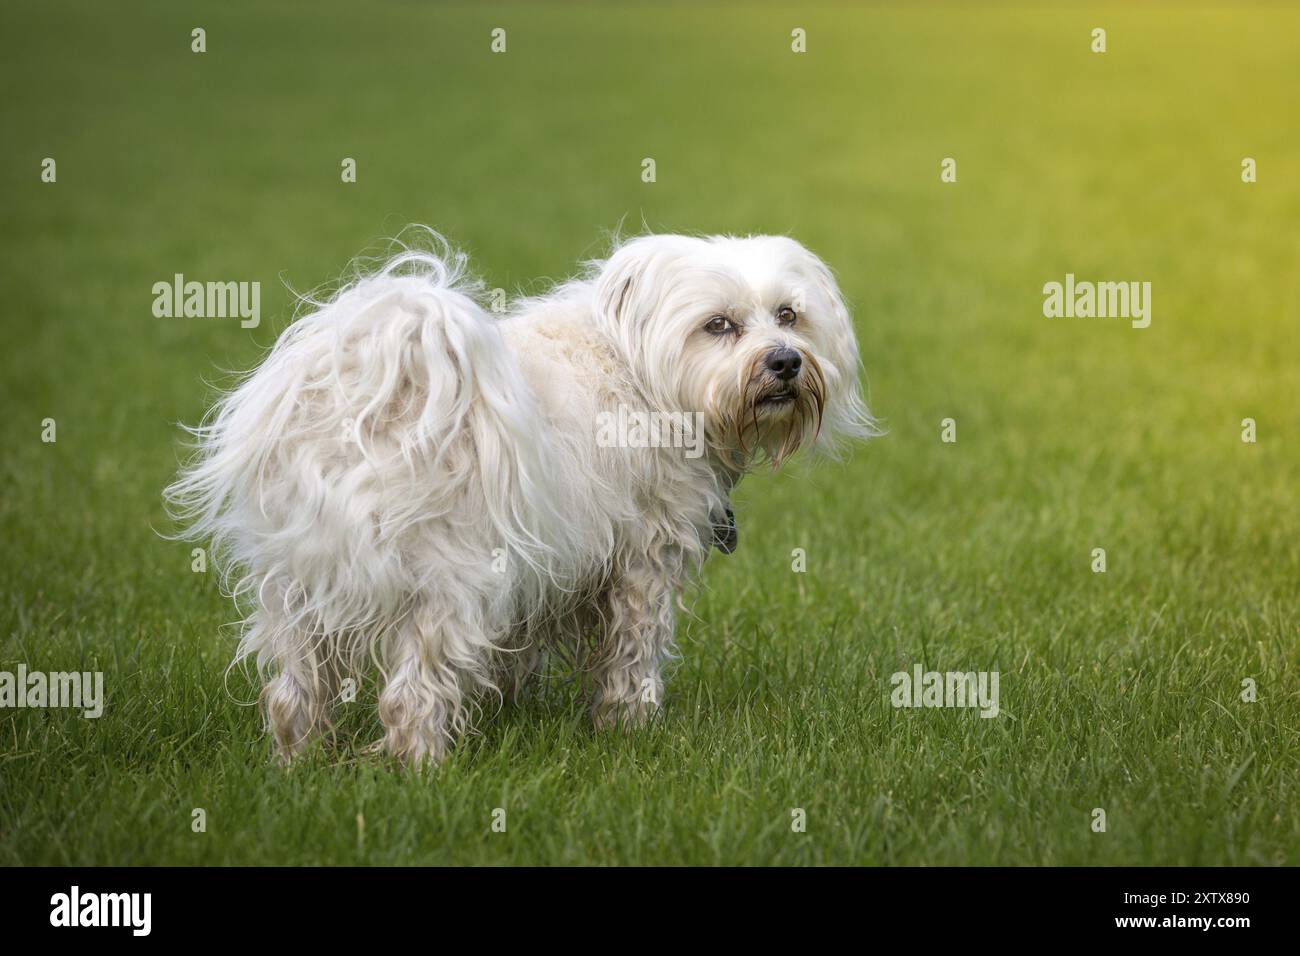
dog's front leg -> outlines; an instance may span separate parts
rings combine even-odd
[[[606,595],[602,642],[593,670],[595,690],[592,708],[593,721],[600,728],[644,723],[661,703],[663,692],[662,668],[674,650],[675,600],[673,576],[643,560],[627,569],[614,581]]]

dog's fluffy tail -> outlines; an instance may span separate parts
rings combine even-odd
[[[474,580],[466,568],[483,568],[487,590],[494,553],[480,553],[487,541],[534,570],[545,574],[563,534],[548,478],[534,397],[495,321],[475,300],[482,289],[466,275],[465,260],[439,240],[437,252],[405,249],[376,272],[350,283],[327,301],[306,300],[311,310],[288,327],[260,366],[219,399],[194,434],[197,454],[165,493],[170,512],[185,525],[184,538],[209,539],[228,590],[257,612],[248,623],[241,656],[256,653],[260,664],[279,653],[273,633],[293,632],[297,640],[316,641],[385,626],[405,612],[402,603],[432,587]],[[473,616],[478,594],[439,594]]]

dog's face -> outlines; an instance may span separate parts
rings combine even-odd
[[[829,449],[837,439],[872,435],[873,423],[862,401],[858,378],[859,354],[849,314],[829,269],[800,243],[786,237],[721,237],[645,236],[624,243],[603,266],[597,285],[597,318],[618,345],[651,401],[664,410],[703,413],[708,441],[722,453],[747,462],[760,452],[778,464],[802,446],[816,444]]]

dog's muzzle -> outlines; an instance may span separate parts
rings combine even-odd
[[[781,347],[769,351],[764,357],[764,365],[769,373],[782,382],[787,382],[799,375],[803,362],[802,357],[797,350],[787,347]]]

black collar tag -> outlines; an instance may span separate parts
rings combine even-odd
[[[738,543],[738,532],[734,513],[728,505],[725,509],[725,516],[721,518],[715,518],[713,526],[713,545],[724,554],[730,554],[734,552]]]

